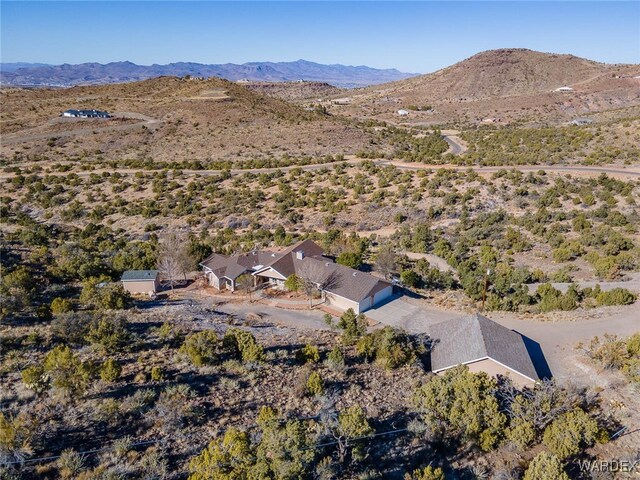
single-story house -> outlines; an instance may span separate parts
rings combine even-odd
[[[586,125],[589,125],[593,123],[593,121],[592,119],[584,118],[577,118],[571,121],[572,126],[573,125],[580,126]]]
[[[263,252],[255,250],[246,254],[228,256],[214,253],[200,263],[203,268],[205,277],[210,285],[220,290],[226,289],[234,292],[237,287],[237,281],[240,276],[244,274],[250,274],[264,265],[273,262],[276,258],[277,254],[269,252]],[[256,278],[253,284],[257,284]]]
[[[219,289],[235,290],[237,278],[243,274],[251,274],[254,278],[254,285],[269,285],[276,288],[285,289],[285,282],[292,274],[315,284],[328,305],[343,311],[351,308],[357,313],[361,313],[371,308],[392,295],[393,287],[391,283],[363,272],[336,263],[324,256],[322,248],[310,240],[304,240],[278,253],[257,251],[229,257],[217,254],[213,254],[201,263],[209,284]]]
[[[63,117],[84,118],[109,118],[111,117],[109,113],[105,111],[101,111],[93,109],[94,110],[77,110],[71,109],[63,112]]]
[[[152,294],[157,292],[160,286],[158,270],[127,270],[122,274],[121,281],[124,289],[130,293],[135,294]]]
[[[533,386],[539,379],[535,368],[522,336],[516,332],[497,323],[480,314],[468,316],[436,324],[429,328],[428,334],[434,342],[431,351],[431,368],[433,372],[439,374],[460,364],[465,365],[473,372],[484,372],[492,376],[502,375],[507,376],[519,387]]]

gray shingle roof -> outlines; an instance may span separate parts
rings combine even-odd
[[[272,262],[279,257],[280,254],[275,254],[268,252],[252,251],[251,253],[231,256],[226,256],[214,253],[202,262],[201,265],[208,268],[219,278],[225,277],[234,280],[245,272],[249,272],[253,270],[257,267]]]
[[[122,273],[121,281],[134,281],[155,280],[159,274],[159,270],[128,270]]]
[[[326,292],[334,294],[359,303],[367,297],[376,293],[386,286],[390,285],[390,283],[364,272],[359,271],[349,267],[334,263],[327,259],[316,257],[305,257],[300,260],[291,255],[296,274],[300,276],[304,275],[305,264],[313,263],[316,269],[321,269],[324,273],[323,281],[331,275],[333,275],[333,280],[326,288]]]
[[[431,353],[432,370],[437,371],[488,357],[534,380],[538,379],[536,371],[521,335],[479,314],[473,315],[436,324],[430,327],[428,332],[431,338],[436,341]]]

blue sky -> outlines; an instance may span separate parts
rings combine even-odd
[[[485,1],[465,2],[444,1],[434,2],[212,2],[130,1],[36,2],[0,0],[0,53],[2,62],[80,63],[94,61],[102,63],[124,60],[145,64],[190,61],[204,63],[242,63],[250,61],[288,61],[302,58],[321,63],[337,63],[399,69],[404,71],[426,73],[451,64],[484,50],[505,47],[522,47],[548,52],[569,53],[599,61],[614,63],[640,63],[640,1],[584,2]]]

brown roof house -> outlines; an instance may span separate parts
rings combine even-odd
[[[393,288],[391,283],[360,271],[334,263],[331,259],[324,257],[322,248],[310,240],[304,240],[279,253],[254,251],[248,254],[229,257],[214,254],[201,263],[206,277],[211,285],[219,289],[226,288],[234,291],[236,278],[246,272],[254,276],[256,285],[263,284],[278,288],[285,289],[285,281],[293,274],[315,284],[327,304],[340,310],[353,309],[357,314],[366,311],[392,295]]]
[[[428,332],[430,337],[434,340],[431,353],[431,368],[434,373],[440,373],[461,364],[466,365],[472,373],[482,371],[493,376],[502,375],[510,377],[518,387],[533,386],[539,379],[523,338],[520,334],[497,323],[480,314],[475,314],[470,316],[439,323],[432,326]]]
[[[159,277],[159,271],[155,270],[128,270],[123,273],[121,280],[124,289],[130,293],[135,294],[148,294],[150,295],[156,293],[160,286]]]

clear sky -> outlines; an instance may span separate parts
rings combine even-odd
[[[324,63],[336,63],[398,69],[409,72],[427,73],[461,60],[483,50],[507,47],[521,47],[548,52],[568,53],[608,63],[640,63],[640,1],[537,2],[533,1],[415,2],[281,2],[89,1],[37,2],[0,0],[1,62],[84,63],[128,60],[140,64],[188,61],[203,63],[242,63],[250,61],[287,61],[303,59]]]

